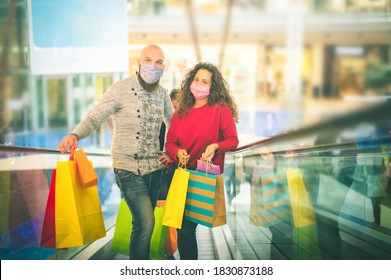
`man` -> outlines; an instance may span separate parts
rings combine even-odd
[[[149,259],[150,242],[154,226],[154,210],[162,182],[161,169],[165,159],[164,155],[159,154],[159,133],[162,121],[169,127],[173,112],[172,103],[165,89],[158,84],[163,73],[164,65],[164,54],[161,48],[156,45],[148,45],[141,51],[138,72],[110,86],[94,109],[74,129],[71,134],[63,138],[59,145],[60,152],[70,151],[71,147],[77,147],[78,141],[88,136],[112,115],[113,123],[113,136],[111,152],[112,161],[117,184],[132,214],[133,222],[133,228],[131,236],[129,252],[130,259]]]

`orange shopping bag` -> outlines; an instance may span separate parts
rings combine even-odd
[[[86,188],[94,186],[96,186],[98,182],[98,178],[97,174],[96,174],[91,162],[88,159],[83,149],[80,148],[74,152],[74,158],[76,165],[80,182],[82,187]]]
[[[172,227],[167,227],[166,237],[165,250],[165,255],[168,256],[173,256],[178,249],[177,236],[177,229]],[[157,206],[160,207],[164,207],[165,205],[165,200],[158,200],[157,202]]]

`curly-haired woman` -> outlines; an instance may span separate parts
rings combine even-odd
[[[198,159],[208,160],[219,166],[222,173],[224,169],[224,161],[225,153],[236,148],[238,144],[238,139],[236,125],[235,123],[238,119],[238,114],[237,107],[229,91],[229,87],[218,68],[212,64],[208,63],[199,63],[189,70],[181,84],[181,93],[178,102],[178,107],[173,116],[172,121],[167,134],[166,145],[166,150],[170,158],[177,160],[186,158],[187,168],[195,170],[196,168]],[[198,259],[198,251],[196,237],[196,230],[197,224],[184,219],[182,226],[178,233],[178,246],[181,259]]]

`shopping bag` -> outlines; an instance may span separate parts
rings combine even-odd
[[[173,256],[176,252],[178,249],[177,233],[177,229],[172,227],[167,227],[166,237],[165,254],[167,256]]]
[[[10,201],[9,208],[9,227],[12,228],[16,227],[30,220],[34,221],[36,229],[35,232],[37,244],[39,242],[41,234],[42,224],[49,188],[48,179],[40,159],[37,155],[25,155],[21,160],[18,156],[15,161],[23,160],[25,166],[29,166],[30,169],[14,170],[11,173],[11,182],[12,190],[9,197]]]
[[[387,157],[389,156],[384,156],[383,161],[384,159],[385,172],[385,176],[390,178],[391,176],[391,158]]]
[[[155,219],[155,224],[153,233],[151,238],[150,249],[149,259],[152,260],[159,260],[164,259],[164,254],[166,241],[166,237],[167,227],[162,225],[162,220],[164,207],[155,207],[154,213]]]
[[[307,191],[299,168],[289,168],[286,173],[288,185],[290,203],[291,207],[292,214],[293,224],[295,228],[299,228],[315,224],[315,219],[313,206],[311,200]]]
[[[321,256],[320,251],[318,237],[318,231],[316,223],[311,225],[305,226],[298,228],[293,228],[292,233],[292,252],[291,259],[296,260],[309,260],[320,259]]]
[[[83,149],[79,149],[74,152],[74,158],[78,172],[79,177],[80,181],[82,187],[88,188],[89,187],[96,186],[98,182],[98,177],[92,165],[92,162],[89,161]]]
[[[13,157],[9,157],[4,154],[0,156],[0,214],[0,234],[4,234],[13,229],[32,220],[32,231],[36,238],[35,242],[39,243],[41,232],[43,216],[44,215],[47,196],[49,188],[45,172],[42,166],[41,161],[38,155],[26,155]],[[27,169],[22,169],[12,170],[11,166],[20,166],[21,161]]]
[[[162,225],[169,226],[175,228],[182,228],[182,223],[186,200],[186,195],[190,173],[190,172],[181,166],[178,166],[175,170],[169,189],[164,209],[163,216]]]
[[[222,175],[207,174],[201,171],[195,171],[189,170],[190,174],[187,192],[186,202],[184,219],[212,228],[226,224],[226,211],[225,202],[224,181]]]
[[[345,199],[340,212],[342,217],[351,219],[355,220],[359,219],[364,221],[373,222],[374,218],[372,208],[373,208],[371,200],[369,197],[354,189],[355,187],[353,182],[351,189],[350,187],[346,194]]]
[[[9,231],[10,227],[9,226],[9,221],[10,199],[10,191],[11,177],[10,164],[8,164],[10,165],[5,167],[9,170],[4,170],[0,171],[0,205],[0,235],[2,235]]]
[[[177,229],[172,227],[167,227],[165,244],[165,248],[164,252],[166,256],[173,256],[178,249],[177,234]],[[157,206],[161,207],[165,207],[166,200],[158,200],[157,202]]]
[[[106,234],[102,212],[99,197],[97,186],[86,188],[82,188],[77,172],[76,163],[72,160],[62,161],[57,162],[55,186],[55,214],[56,236],[56,247],[59,248],[79,246],[85,245],[105,236]]]
[[[53,170],[52,173],[50,186],[47,200],[46,207],[42,229],[41,240],[40,245],[41,247],[56,248],[56,242],[55,233],[56,235],[55,226],[55,188],[56,174],[56,170]]]
[[[129,256],[130,238],[132,230],[132,216],[126,201],[122,198],[119,205],[115,229],[112,241],[112,251],[125,255]],[[166,241],[166,234],[167,228],[161,224],[163,213],[163,207],[157,206],[154,211],[155,221],[155,225],[153,233],[151,239],[150,252],[149,259],[154,260],[160,260],[164,258],[165,245]]]
[[[200,171],[204,171],[205,173],[216,174],[214,175],[219,175],[221,174],[220,167],[219,165],[215,165],[210,162],[202,160],[197,160],[197,170]]]
[[[290,208],[287,187],[287,180],[285,172],[275,172],[263,166],[255,166],[254,168],[251,186],[250,215],[250,224],[251,224],[263,227],[267,227],[275,225],[282,222],[290,222]]]
[[[385,197],[387,193],[386,194],[387,184],[387,174],[386,176],[387,168],[387,161],[381,156],[368,155],[359,153],[357,156],[357,163],[356,170],[360,167],[364,170],[362,176],[364,180],[364,185],[365,183],[367,191],[366,193],[368,197]],[[356,171],[354,173],[354,177],[357,177]]]
[[[42,226],[49,189],[48,179],[44,168],[38,155],[26,155],[24,156],[15,158],[16,163],[14,164],[18,165],[17,161],[24,161],[23,165],[27,167],[19,170],[13,170],[10,175],[10,185],[12,189],[9,194],[9,228],[11,229],[24,227],[25,231],[25,235],[21,234],[19,240],[15,239],[14,249],[17,249],[19,245],[23,246],[22,238],[26,244],[32,244],[39,245],[41,238],[42,230]]]

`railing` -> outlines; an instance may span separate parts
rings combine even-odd
[[[228,225],[221,227],[230,248],[229,252],[234,259],[391,259],[391,189],[388,171],[391,139],[390,112],[390,103],[383,103],[373,107],[323,122],[319,124],[293,131],[241,147],[227,154],[224,176],[226,192]],[[40,238],[51,173],[58,161],[68,160],[69,154],[61,154],[58,150],[5,146],[0,144],[0,259],[56,259],[91,258],[80,255],[96,245],[59,250],[40,247]],[[120,196],[113,174],[109,154],[88,152],[87,155],[92,162],[99,176],[98,188],[107,232],[112,231],[115,222]],[[299,211],[304,211],[304,215],[300,215]]]
[[[40,247],[42,226],[52,173],[58,161],[65,161],[69,159],[69,154],[61,154],[58,150],[46,149],[39,149],[0,145],[0,253],[0,259],[69,259],[84,249],[84,247],[78,247],[61,250]],[[98,184],[98,189],[106,230],[110,229],[114,224],[120,198],[119,190],[115,185],[115,180],[111,165],[111,159],[108,153],[95,153],[91,152],[86,154],[92,162],[99,177]]]
[[[384,102],[373,107],[355,112],[348,115],[327,120],[319,124],[293,131],[241,147],[227,154],[224,174],[229,213],[228,223],[235,246],[232,250],[235,259],[391,259],[391,169],[390,165],[391,145],[391,102]]]
[[[385,102],[352,112],[346,115],[328,119],[310,126],[301,128],[297,130],[291,131],[262,140],[240,147],[234,151],[227,154],[228,155],[233,155],[249,151],[253,151],[258,148],[267,147],[271,150],[271,147],[277,147],[279,150],[283,146],[291,145],[289,149],[284,149],[282,150],[301,149],[327,149],[340,143],[336,143],[338,135],[351,129],[357,129],[356,127],[362,124],[367,123],[373,126],[379,125],[386,126],[391,122],[391,99],[386,99]],[[381,140],[378,134],[366,139],[360,137],[344,139],[342,138],[338,140],[345,142],[341,145],[346,145],[350,142],[355,144],[368,141]],[[318,138],[319,145],[314,146],[316,138],[322,137],[320,136],[329,136],[323,138],[321,142]],[[382,135],[388,137],[390,135]],[[286,145],[281,145],[282,143]]]

